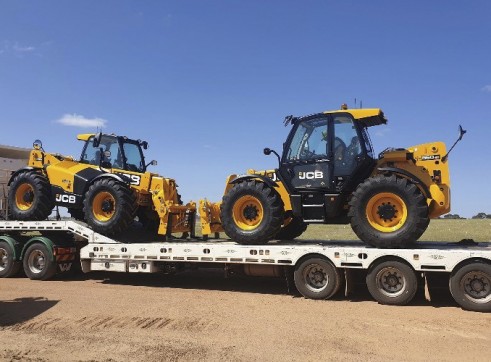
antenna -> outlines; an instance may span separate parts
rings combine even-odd
[[[452,146],[445,156],[443,156],[442,161],[442,162],[446,162],[450,153],[454,148],[459,141],[461,141],[464,135],[467,131],[463,129],[461,125],[459,125],[459,136],[458,138]]]

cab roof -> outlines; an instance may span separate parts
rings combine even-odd
[[[94,133],[89,133],[85,134],[78,134],[77,137],[78,140],[85,141],[89,140],[90,138],[91,137],[97,135]],[[125,136],[118,136],[115,134],[107,134],[103,133],[103,136],[120,137],[126,140],[129,139]]]
[[[86,134],[78,134],[77,136],[77,140],[87,141],[89,138],[95,135],[94,133],[90,133]]]
[[[387,123],[388,121],[384,114],[382,110],[378,108],[352,109],[343,109],[343,108],[339,110],[327,111],[321,113],[327,114],[344,113],[348,113],[352,115],[354,119],[358,121],[364,125],[364,126],[369,127]]]

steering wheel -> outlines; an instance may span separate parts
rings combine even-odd
[[[303,160],[307,160],[313,158],[315,156],[315,152],[309,150],[304,148],[304,149],[301,150],[300,154],[299,159]]]

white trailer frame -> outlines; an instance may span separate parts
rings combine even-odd
[[[405,304],[410,301],[416,292],[417,280],[413,274],[433,272],[450,273],[450,289],[454,298],[463,308],[478,311],[491,311],[491,243],[471,243],[464,245],[457,243],[418,243],[416,247],[409,249],[381,249],[367,246],[359,241],[321,241],[273,242],[263,245],[241,245],[229,240],[217,240],[181,239],[169,241],[123,242],[104,236],[76,221],[0,221],[0,233],[31,231],[45,232],[64,231],[80,236],[88,242],[79,252],[83,272],[100,271],[149,273],[163,271],[162,266],[178,263],[224,264],[229,266],[240,265],[248,266],[250,275],[277,275],[278,267],[291,267],[294,271],[294,281],[298,290],[307,298],[326,299],[335,294],[341,285],[341,277],[348,275],[347,270],[359,269],[368,271],[367,282],[370,292],[379,302],[387,304]]]

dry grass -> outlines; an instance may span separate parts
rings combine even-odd
[[[427,230],[420,239],[422,241],[447,241],[452,242],[464,239],[472,239],[478,242],[491,242],[491,219],[482,219],[476,220],[472,219],[456,220],[449,220],[437,219],[431,221]],[[351,229],[350,225],[310,225],[307,230],[300,238],[303,239],[326,240],[357,240],[356,236]]]

